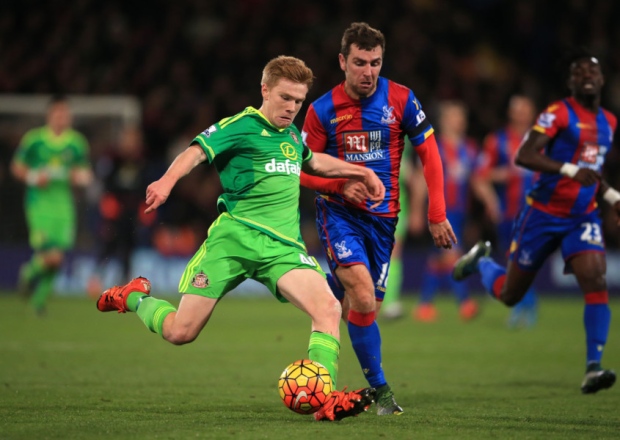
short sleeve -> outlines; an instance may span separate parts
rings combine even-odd
[[[568,127],[568,112],[565,104],[559,101],[548,106],[544,111],[540,113],[533,127],[533,130],[546,135],[551,138],[555,137],[558,132]]]
[[[212,125],[194,138],[190,145],[193,144],[198,144],[205,152],[210,162],[212,162],[217,155],[222,153],[234,146],[236,137],[233,132],[229,129],[221,127],[222,120],[219,123]]]

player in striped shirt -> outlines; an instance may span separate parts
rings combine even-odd
[[[565,272],[574,274],[584,295],[584,321],[586,337],[586,373],[581,386],[582,393],[592,393],[611,387],[616,379],[616,372],[602,368],[601,361],[609,330],[611,314],[608,304],[605,247],[596,195],[600,194],[613,207],[615,214],[620,215],[620,193],[603,181],[601,175],[606,156],[613,144],[613,136],[617,123],[616,117],[600,105],[604,79],[599,61],[586,51],[579,51],[570,59],[568,83],[571,96],[551,104],[542,112],[517,154],[516,164],[540,173],[527,197],[527,203],[520,213],[514,226],[507,270],[489,258],[490,244],[480,242],[455,264],[453,275],[456,279],[463,279],[472,273],[479,272],[484,286],[491,296],[509,306],[517,304],[529,289],[539,269],[552,252],[560,247],[565,263]]]
[[[432,128],[418,100],[409,88],[379,76],[383,61],[385,42],[383,34],[365,23],[354,23],[344,32],[339,57],[340,68],[345,72],[345,80],[311,104],[307,112],[303,130],[304,140],[313,151],[326,153],[362,168],[374,170],[386,187],[385,199],[379,203],[370,200],[364,188],[354,179],[323,179],[302,174],[302,185],[316,190],[316,222],[319,235],[330,266],[331,276],[327,276],[333,291],[343,302],[343,317],[346,321],[354,350],[369,384],[377,390],[377,411],[378,415],[401,414],[403,410],[396,402],[381,365],[381,339],[376,317],[385,293],[399,210],[399,176],[405,136],[409,138],[424,166],[424,173],[429,189],[429,225],[436,247],[451,248],[456,239],[446,215],[443,188],[443,170]]]
[[[532,186],[535,175],[533,171],[515,165],[514,159],[525,136],[533,124],[536,113],[535,105],[529,97],[521,95],[515,95],[510,98],[507,115],[509,120],[505,126],[487,135],[483,143],[483,150],[479,156],[477,169],[472,178],[472,188],[477,197],[482,200],[486,208],[486,214],[497,227],[496,244],[499,254],[508,256],[513,223],[524,203],[526,194]],[[537,320],[537,299],[534,291],[531,287],[520,302],[512,309],[508,322],[509,327],[531,327]]]

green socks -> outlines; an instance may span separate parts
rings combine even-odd
[[[136,312],[138,316],[143,322],[149,330],[162,336],[163,332],[163,322],[170,312],[176,312],[176,308],[168,302],[164,300],[154,298],[141,292],[131,292],[127,298],[127,308],[131,311]]]
[[[137,311],[142,299],[147,296],[149,296],[144,293],[140,292],[131,292],[127,298],[126,302],[127,306],[127,307],[130,311],[135,312]]]
[[[333,388],[335,391],[338,372],[338,364],[340,345],[338,340],[334,337],[325,333],[314,331],[311,333],[308,351],[309,359],[317,362],[324,366],[329,372],[332,380]]]
[[[53,286],[57,271],[53,270],[54,271],[47,271],[43,272],[38,275],[38,281],[29,302],[37,312],[44,312],[47,302],[53,291]]]
[[[41,255],[35,253],[30,260],[25,266],[23,270],[23,276],[25,277],[26,281],[30,282],[36,278],[43,275],[46,270]]]

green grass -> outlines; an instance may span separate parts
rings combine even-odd
[[[579,388],[584,368],[584,336],[582,324],[582,300],[542,297],[539,324],[531,330],[511,331],[504,324],[509,310],[485,300],[483,313],[474,323],[459,322],[455,305],[446,299],[439,301],[440,319],[436,324],[418,324],[407,318],[382,324],[384,368],[405,413],[399,417],[378,417],[373,411],[336,423],[318,423],[310,416],[297,415],[283,407],[277,392],[277,379],[286,364],[306,355],[310,319],[290,305],[282,305],[272,299],[227,298],[219,305],[210,323],[195,343],[175,348],[147,330],[134,314],[97,313],[92,300],[57,298],[51,304],[46,318],[35,318],[15,296],[0,295],[0,439],[173,439],[208,438],[261,439],[376,439],[485,439],[599,439],[620,437],[620,385],[594,395],[582,395]],[[365,385],[344,326],[339,386],[360,387]],[[604,361],[606,366],[620,368],[620,321],[613,321]],[[618,300],[610,305],[618,311]]]

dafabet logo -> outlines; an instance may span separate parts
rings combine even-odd
[[[273,173],[294,174],[298,176],[301,174],[301,165],[297,162],[298,156],[297,150],[289,143],[285,142],[279,145],[282,153],[287,159],[283,162],[277,162],[275,158],[265,164],[265,170],[269,173]]]

